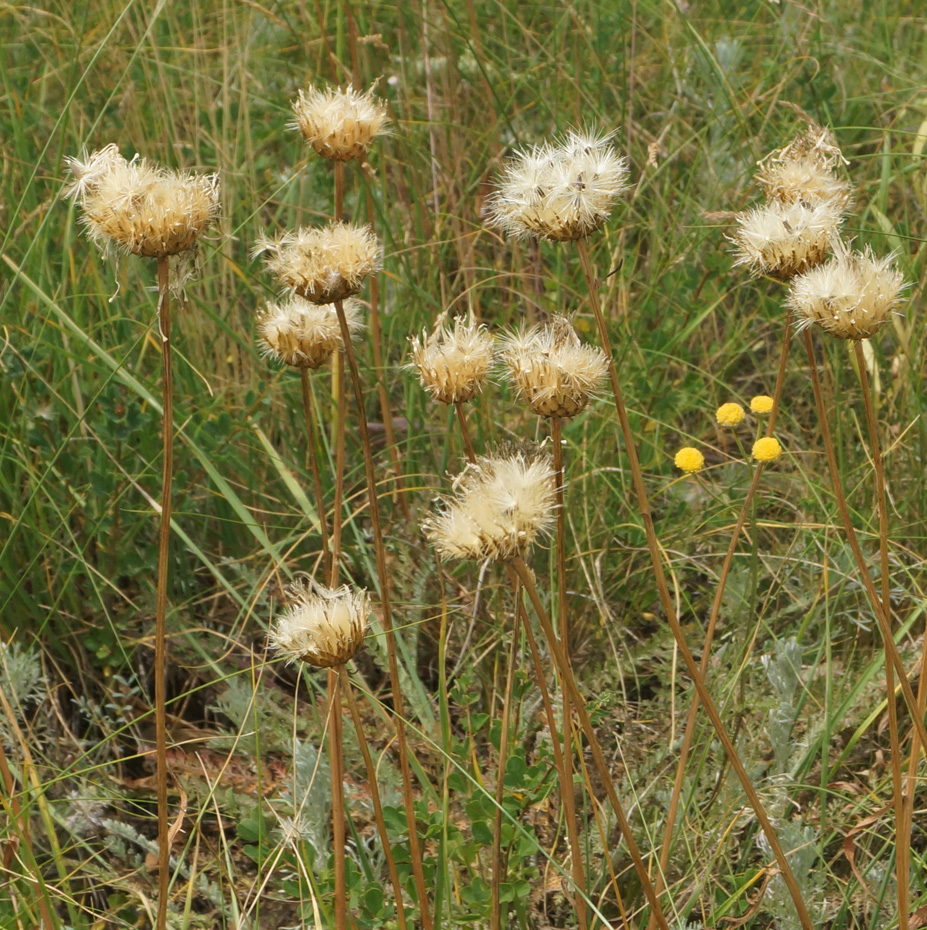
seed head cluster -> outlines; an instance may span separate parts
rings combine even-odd
[[[262,354],[291,367],[313,369],[324,365],[335,351],[343,351],[344,345],[338,317],[334,308],[329,305],[318,305],[294,295],[278,303],[269,303],[257,316],[258,345]],[[353,298],[344,302],[343,309],[352,337],[362,332],[361,303]]]
[[[536,413],[546,417],[571,417],[585,409],[591,396],[601,385],[607,374],[608,364],[606,354],[597,347],[582,343],[568,319],[559,315],[553,317],[550,322],[514,333],[504,340],[500,353],[500,360],[507,377],[514,386],[518,397]]]
[[[449,404],[469,401],[482,390],[492,366],[494,354],[494,341],[492,335],[471,315],[465,318],[457,316],[452,325],[439,323],[430,335],[423,332],[421,341],[417,338],[411,338],[412,360],[419,373],[421,384],[439,402]]]
[[[219,209],[218,177],[171,170],[157,166],[138,156],[127,162],[114,143],[85,158],[66,158],[67,163],[74,180],[67,191],[68,196],[76,198],[82,207],[82,219],[92,240],[102,248],[114,247],[128,254],[158,258],[177,255],[191,250],[199,237],[216,219]]]
[[[863,252],[851,251],[841,246],[826,264],[795,279],[792,283],[787,303],[798,319],[799,328],[815,324],[838,338],[860,340],[872,337],[898,308],[905,285],[901,272],[895,267],[893,255],[876,258],[868,247]]]
[[[560,143],[541,145],[519,152],[505,167],[497,188],[487,203],[488,221],[512,237],[539,237],[554,241],[568,241],[584,238],[599,228],[608,217],[616,199],[627,187],[628,163],[610,144],[611,135],[598,135],[590,132],[570,131]]]
[[[287,588],[289,606],[277,619],[269,635],[270,645],[289,662],[300,660],[316,667],[327,668],[346,664],[362,646],[370,613],[370,601],[365,590],[352,588],[346,585],[334,589],[323,586],[311,580],[301,581]]]
[[[454,481],[454,496],[441,502],[441,510],[422,525],[425,535],[446,558],[484,560],[490,558],[502,561],[525,555],[539,536],[551,528],[556,504],[556,480],[550,457],[544,455],[516,452],[500,456],[481,458],[478,463],[469,465]]]
[[[381,265],[381,250],[377,239],[370,227],[335,222],[324,228],[302,227],[294,231],[287,231],[273,238],[262,236],[255,250],[255,254],[265,253],[265,266],[288,292],[317,304],[325,304],[348,298],[358,292],[366,277],[378,271]]]
[[[371,90],[360,92],[351,88],[321,89],[311,86],[300,92],[292,104],[295,115],[294,128],[298,129],[319,155],[331,160],[346,161],[365,156],[375,136],[382,132],[388,121],[385,102],[374,97]]]
[[[831,250],[843,217],[841,211],[828,201],[810,206],[803,202],[785,203],[773,201],[737,215],[738,226],[731,240],[735,243],[736,265],[747,265],[753,274],[766,274],[781,280],[787,280],[824,262]]]

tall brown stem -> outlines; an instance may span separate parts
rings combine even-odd
[[[302,395],[306,433],[306,438],[309,454],[310,470],[312,475],[316,506],[320,527],[321,542],[323,558],[327,576],[331,578],[331,558],[329,547],[325,504],[316,444],[316,438],[313,420],[311,386],[307,368],[300,368]]]
[[[710,661],[710,652],[726,585],[741,533],[744,526],[763,473],[763,463],[758,463],[729,542],[721,570],[711,609],[698,670],[705,677]],[[665,877],[671,852],[672,836],[684,781],[684,776],[693,737],[700,700],[697,691],[692,698],[677,766],[673,789],[668,810],[655,885],[659,895],[665,889]],[[766,436],[773,436],[781,397],[792,334],[791,315],[787,315],[774,393],[773,405],[766,431]],[[653,929],[652,917],[648,928]]]
[[[344,503],[346,423],[347,406],[346,401],[344,371],[344,353],[336,353],[333,358],[332,382],[336,395],[335,452],[335,482],[333,508],[329,585],[335,588],[338,584],[342,546],[343,515]]]
[[[804,930],[813,930],[811,920],[796,879],[760,799],[723,724],[692,655],[677,617],[666,579],[647,494],[630,424],[624,404],[605,323],[598,297],[595,277],[585,240],[578,239],[577,246],[602,346],[608,358],[609,375],[616,408],[628,458],[639,511],[644,525],[651,562],[661,603],[681,654],[721,743],[757,817],[774,854]]]
[[[327,673],[329,733],[329,745],[332,809],[332,820],[335,896],[334,905],[336,930],[347,930],[346,851],[342,722],[340,691],[340,678],[337,670],[329,669]]]
[[[903,794],[900,746],[893,669],[886,649],[885,662],[886,693],[888,713],[896,835],[896,877],[899,930],[909,930],[910,876],[910,835],[906,827],[905,804]],[[889,621],[891,617],[887,498],[882,453],[862,343],[858,340],[853,343],[864,401],[874,472],[876,497],[879,515],[880,572],[882,608]],[[916,754],[917,742],[915,737],[914,750]]]
[[[890,621],[883,607],[881,599],[875,587],[850,517],[843,490],[831,432],[827,418],[816,360],[810,332],[805,330],[804,337],[823,442],[833,486],[835,498],[847,538],[862,581],[878,623],[884,646],[899,680],[906,706],[912,718],[912,722],[922,750],[927,752],[927,731],[909,682],[908,676],[894,642]]]
[[[410,850],[414,879],[419,900],[422,930],[432,930],[432,918],[426,895],[426,887],[415,814],[413,793],[404,718],[404,702],[400,682],[391,607],[391,600],[383,534],[380,518],[372,451],[364,404],[362,385],[342,301],[337,301],[335,306],[339,321],[355,397],[364,463],[369,507],[374,543],[382,609],[382,618],[387,649],[393,709],[403,786],[404,807],[408,824]]]
[[[156,763],[158,822],[158,901],[156,923],[157,930],[166,930],[170,876],[170,856],[167,783],[168,779],[167,753],[166,698],[166,621],[168,590],[170,529],[172,494],[173,448],[172,362],[170,336],[169,261],[166,256],[157,259],[159,304],[159,327],[162,346],[162,443],[163,447],[162,470],[162,491],[160,515],[155,637],[155,669]]]

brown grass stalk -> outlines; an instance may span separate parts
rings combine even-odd
[[[681,654],[726,754],[739,779],[773,852],[797,911],[803,930],[813,930],[809,914],[793,872],[763,805],[739,757],[695,662],[678,619],[665,577],[659,545],[654,528],[652,516],[627,412],[625,408],[607,330],[598,298],[595,278],[587,246],[583,238],[576,241],[602,346],[609,360],[609,375],[616,408],[628,458],[639,511],[644,525],[654,575],[663,609]]]
[[[316,441],[312,409],[312,395],[309,374],[307,368],[300,368],[302,396],[309,459],[320,529],[322,552],[326,575],[331,581],[332,571],[331,556],[329,546],[325,505]]]
[[[336,930],[347,930],[346,846],[342,720],[340,689],[340,677],[337,670],[329,669],[327,673],[329,746],[332,807],[332,824],[335,892],[334,899],[335,923]]]

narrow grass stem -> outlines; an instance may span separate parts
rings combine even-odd
[[[310,380],[307,368],[300,368],[302,396],[310,469],[312,477],[318,517],[319,521],[323,562],[327,576],[331,578],[331,556],[329,546],[325,505],[317,450],[312,408],[312,397]]]
[[[406,930],[407,926],[402,887],[384,817],[381,798],[378,789],[376,768],[373,762],[363,724],[346,667],[342,665],[338,669],[341,681],[341,688],[346,700],[356,732],[361,753],[364,761],[368,784],[370,788],[375,820],[379,834],[396,903],[397,918],[399,930]]]
[[[504,867],[502,845],[502,831],[503,803],[505,795],[505,781],[509,744],[509,730],[511,723],[511,709],[518,638],[516,621],[512,634],[507,666],[496,781],[492,855],[491,896],[491,930],[501,930],[502,912],[500,897],[501,885],[504,877]],[[516,617],[517,617],[521,598],[520,586],[516,584],[514,592]],[[490,720],[494,719],[494,715],[490,715]]]
[[[883,607],[881,599],[875,587],[850,517],[844,494],[832,438],[824,404],[817,364],[810,332],[805,330],[804,340],[809,363],[815,400],[819,418],[823,443],[834,490],[835,498],[847,538],[878,623],[886,651],[897,674],[907,708],[910,714],[921,749],[927,752],[927,731],[909,682],[908,676],[894,642],[890,622]]]
[[[722,566],[709,617],[699,665],[699,670],[703,677],[707,674],[710,658],[710,652],[727,582],[739,540],[762,476],[765,465],[760,461],[755,468],[751,482],[732,533]],[[692,697],[677,766],[673,789],[668,810],[655,885],[658,894],[662,894],[672,846],[672,837],[684,780],[685,770],[693,738],[700,700],[697,690]],[[765,436],[773,435],[781,397],[792,334],[791,315],[787,315],[772,406]],[[653,929],[652,917],[648,928]]]
[[[900,746],[893,669],[886,649],[885,662],[886,695],[888,714],[896,836],[896,877],[899,930],[908,930],[910,907],[910,832],[906,828],[905,805],[903,793]],[[855,340],[854,347],[861,389],[863,395],[874,471],[876,500],[879,514],[879,541],[882,608],[890,624],[891,613],[888,538],[889,533],[885,476],[877,423],[873,406],[865,358],[861,341]],[[916,759],[917,739],[915,735],[913,750]]]
[[[531,601],[564,685],[569,692],[601,777],[636,871],[649,904],[656,915],[657,923],[661,930],[669,930],[666,919],[618,796],[606,761],[584,702],[546,610],[540,598],[531,572],[521,557],[516,557],[509,563],[517,574]]]
[[[585,930],[587,923],[587,914],[585,896],[587,892],[585,873],[575,808],[573,785],[571,705],[568,691],[564,688],[562,692],[563,714],[563,803],[571,854],[571,867],[574,881],[579,893],[575,895],[577,917],[579,930]],[[559,633],[566,661],[571,662],[566,581],[566,540],[563,455],[562,450],[562,417],[554,417],[551,421],[551,434],[556,487],[556,548]]]
[[[173,461],[173,428],[171,331],[169,277],[169,262],[167,256],[157,259],[159,307],[158,321],[162,348],[162,443],[163,447],[162,468],[162,491],[160,516],[155,631],[155,662],[154,666],[155,688],[156,760],[158,827],[158,899],[156,921],[156,930],[166,930],[170,876],[170,850],[167,785],[168,781],[166,705],[166,616],[167,612]]]
[[[356,404],[363,457],[380,592],[383,624],[387,649],[391,692],[403,789],[404,807],[408,824],[410,854],[414,879],[418,896],[422,930],[432,930],[431,911],[429,907],[416,819],[404,719],[404,702],[402,694],[391,609],[391,600],[383,534],[380,518],[372,450],[364,405],[363,391],[343,304],[338,300],[335,304],[345,349],[344,355],[349,367]]]
[[[810,917],[795,876],[757,793],[722,722],[716,706],[707,689],[684,636],[666,581],[660,550],[630,424],[624,404],[605,323],[598,298],[595,277],[585,240],[579,238],[577,245],[603,349],[608,357],[609,375],[620,425],[628,457],[639,510],[644,525],[654,576],[662,605],[680,652],[723,747],[739,779],[774,854],[804,930],[813,930]]]
[[[336,394],[335,453],[335,483],[334,492],[329,583],[331,587],[337,587],[339,576],[342,545],[343,514],[344,504],[346,421],[347,408],[344,378],[344,354],[339,352],[333,356],[332,384]]]
[[[331,785],[335,900],[334,905],[336,930],[347,930],[346,838],[345,825],[343,746],[340,691],[340,678],[337,671],[329,669],[327,673],[330,771]]]

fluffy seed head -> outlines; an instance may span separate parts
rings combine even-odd
[[[773,398],[767,395],[755,395],[750,402],[750,409],[754,414],[761,415],[770,413],[774,404]]]
[[[831,251],[843,214],[831,203],[821,203],[809,206],[801,202],[785,204],[774,201],[739,214],[737,218],[738,227],[731,240],[735,245],[736,265],[747,265],[753,274],[767,274],[781,280],[787,280],[822,263]]]
[[[772,462],[780,456],[782,449],[777,439],[773,437],[764,437],[757,440],[753,445],[752,452],[754,459],[761,462]]]
[[[716,410],[716,419],[719,425],[731,427],[738,425],[744,418],[745,414],[741,404],[730,402],[722,405]]]
[[[877,259],[868,247],[864,252],[851,252],[841,245],[832,259],[824,265],[796,278],[792,283],[787,303],[798,318],[798,326],[804,328],[814,323],[838,338],[859,340],[872,337],[898,308],[905,285],[902,274],[895,266],[893,254]]]
[[[607,374],[608,362],[604,352],[597,347],[582,343],[568,319],[557,314],[548,323],[514,333],[504,340],[500,356],[506,375],[514,386],[518,397],[536,413],[546,417],[572,417],[585,408],[591,396],[599,387]]]
[[[699,450],[692,447],[683,447],[676,452],[674,459],[674,465],[685,473],[692,473],[700,471],[704,465],[704,456]]]
[[[590,132],[570,131],[560,143],[540,145],[518,153],[506,165],[496,190],[487,202],[488,221],[513,237],[539,237],[554,241],[570,241],[588,236],[605,222],[617,197],[627,188],[628,163],[610,144],[611,134],[599,135]]]
[[[346,161],[365,156],[375,136],[382,131],[388,121],[385,102],[374,97],[372,91],[360,92],[352,88],[320,89],[311,86],[300,92],[292,104],[295,115],[293,127],[298,129],[319,155],[331,160]]]
[[[489,558],[505,560],[526,554],[539,535],[549,530],[553,521],[556,498],[555,474],[550,458],[545,455],[515,452],[505,455],[481,458],[478,463],[469,465],[454,481],[454,496],[441,501],[441,510],[422,525],[425,534],[443,557],[482,560]]]
[[[422,386],[437,400],[445,404],[460,403],[470,400],[483,389],[493,362],[494,340],[490,333],[470,314],[467,318],[457,317],[451,326],[440,322],[430,335],[423,332],[421,341],[415,337],[411,338],[412,360],[419,373]]]
[[[137,156],[127,163],[115,144],[111,144],[84,159],[69,157],[65,160],[74,179],[66,193],[79,201],[83,211],[82,219],[92,240],[102,248],[115,247],[129,254],[158,258],[175,255],[191,250],[199,237],[216,219],[219,209],[218,176],[174,171],[159,167]]]
[[[378,240],[369,226],[358,226],[336,221],[325,228],[302,227],[294,231],[288,231],[273,238],[261,237],[254,254],[265,253],[265,266],[289,292],[317,304],[325,304],[345,299],[357,293],[367,276],[378,271],[381,265],[381,252]]]
[[[314,369],[324,364],[335,351],[343,351],[344,346],[340,325],[335,309],[329,305],[318,305],[294,295],[278,303],[269,303],[257,316],[258,345],[262,354],[291,367]],[[343,306],[351,337],[360,333],[363,327],[360,302],[349,298]]]
[[[290,662],[300,660],[317,667],[328,668],[346,664],[360,649],[367,629],[370,606],[368,595],[364,589],[353,589],[346,585],[336,589],[329,588],[312,581],[300,581],[287,588],[289,606],[277,619],[269,635],[270,644]]]

